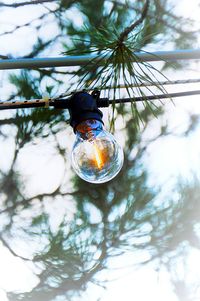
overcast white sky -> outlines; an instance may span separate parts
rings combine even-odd
[[[190,177],[190,172],[194,167],[200,165],[200,139],[198,138],[200,133],[200,127],[190,138],[184,139],[179,139],[172,137],[153,144],[146,155],[146,161],[149,165],[149,169],[152,176],[151,184],[154,185],[154,179],[160,179],[160,183],[165,183],[173,175],[175,180],[178,174]],[[120,301],[123,299],[130,301],[134,300],[141,301],[151,300],[158,301],[177,301],[176,297],[173,292],[167,275],[164,271],[159,274],[154,271],[153,267],[144,267],[136,271],[131,270],[125,271],[125,275],[117,281],[111,282],[108,286],[108,290],[103,293],[102,301]],[[0,301],[8,301],[5,291],[13,291],[11,290],[23,291],[31,289],[38,281],[37,277],[33,276],[32,267],[26,264],[21,260],[16,258],[0,244]],[[187,112],[194,112],[200,114],[200,107],[199,96],[177,100],[175,108],[172,104],[168,104],[168,112],[165,117],[166,122],[170,122],[172,128],[179,130],[187,119]],[[9,35],[5,38],[0,37],[0,54],[9,54],[10,48],[16,56],[25,54],[28,48],[34,44],[36,37],[36,31],[25,28],[17,31],[15,38]],[[30,16],[27,12],[27,8],[23,8],[19,10],[9,10],[5,13],[0,13],[0,32],[13,29],[13,25],[25,23],[30,20]],[[199,20],[199,14],[198,1],[194,0],[175,1],[177,6],[176,11],[181,14]],[[172,77],[181,78],[199,77],[199,65],[193,62],[191,68],[196,70],[195,72],[189,71],[183,74],[183,71],[170,73]],[[200,276],[197,269],[200,263],[200,255],[196,253],[190,257],[190,266],[191,272]],[[30,182],[31,188],[37,190],[38,176],[32,165],[29,169]],[[57,30],[50,19],[48,27],[42,29],[41,35],[45,36],[46,39],[50,38],[53,32],[57,33]],[[98,288],[91,287],[84,300],[93,301],[100,292]],[[41,179],[46,179],[46,184],[51,185],[54,181],[49,175],[52,174],[48,171],[44,174],[40,174]],[[43,9],[38,7],[33,7],[31,10],[31,19],[37,18]],[[49,169],[54,170],[56,166],[60,165],[59,169],[62,176],[62,161],[51,162]],[[0,87],[1,94],[6,96],[12,87],[8,85],[6,90],[4,86]],[[119,266],[129,262],[129,257],[119,260]],[[151,131],[156,128],[156,124],[161,120],[154,120]],[[26,166],[22,164],[21,168],[25,174],[27,173]],[[51,53],[60,54],[59,49],[55,49]],[[0,73],[0,77],[5,77],[7,71]],[[75,12],[70,12],[69,17],[73,18]],[[149,131],[146,135],[146,139],[152,135]],[[42,165],[46,159],[41,157],[40,157]],[[173,147],[173,158],[169,154]],[[37,152],[33,153],[33,157],[37,156]],[[44,154],[46,154],[45,148],[49,146],[44,146]],[[184,86],[180,86],[179,89],[184,89]],[[8,0],[7,4],[14,1]],[[81,19],[76,20],[81,24]],[[4,150],[9,147],[3,146]],[[9,152],[8,154],[7,163],[9,160]],[[45,54],[50,56],[50,53]]]

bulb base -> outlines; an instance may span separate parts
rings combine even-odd
[[[103,115],[103,113],[98,109],[95,97],[94,97],[86,92],[82,91],[84,92],[80,92],[74,93],[70,99],[69,111],[70,115],[70,124],[73,128],[75,133],[76,131],[76,127],[82,122],[86,120],[93,119],[97,120],[103,123],[102,119]]]

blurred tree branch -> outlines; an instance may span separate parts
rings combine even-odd
[[[58,0],[34,0],[30,1],[26,1],[19,3],[13,3],[9,4],[1,2],[0,3],[0,8],[3,7],[8,7],[15,8],[29,5],[33,5],[47,3],[58,3]]]
[[[128,37],[129,33],[131,33],[138,25],[142,23],[147,16],[149,5],[150,1],[148,0],[147,0],[142,11],[141,16],[140,18],[131,25],[129,26],[120,34],[119,39],[119,43],[123,43],[124,40]]]

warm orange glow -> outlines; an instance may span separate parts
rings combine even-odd
[[[99,149],[99,148],[95,141],[93,143],[94,149],[94,153],[96,166],[100,169],[102,169],[102,168],[104,165],[105,158],[104,157],[103,151]]]

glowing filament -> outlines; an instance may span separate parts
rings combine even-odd
[[[102,169],[102,168],[104,165],[103,154],[102,152],[98,147],[95,141],[93,142],[94,150],[95,162],[98,168],[101,169]]]

